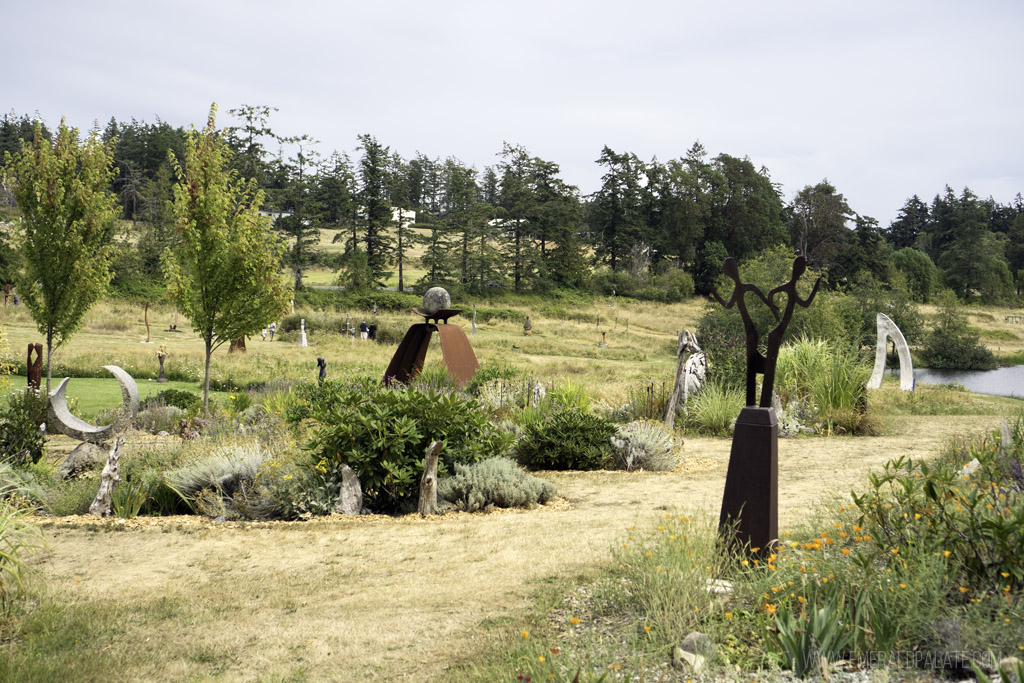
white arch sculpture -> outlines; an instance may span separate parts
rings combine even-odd
[[[878,313],[876,317],[877,327],[877,341],[875,365],[870,379],[866,387],[872,389],[881,387],[884,372],[887,352],[887,339],[892,338],[896,347],[900,364],[900,389],[911,392],[914,388],[913,367],[909,348],[903,334],[892,320],[882,313]]]

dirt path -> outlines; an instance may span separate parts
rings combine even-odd
[[[428,520],[384,517],[334,518],[309,523],[217,524],[186,518],[132,521],[119,533],[61,521],[46,527],[51,553],[41,564],[45,576],[68,604],[126,604],[132,615],[123,623],[129,634],[110,643],[110,654],[143,667],[120,672],[122,678],[173,679],[219,675],[227,679],[393,680],[406,677],[429,681],[472,650],[481,622],[515,617],[539,581],[552,576],[569,576],[605,561],[610,547],[630,524],[649,525],[666,509],[707,510],[717,515],[727,466],[729,442],[723,439],[690,439],[685,446],[689,461],[682,471],[667,473],[545,473],[565,499],[542,509],[481,515],[453,514]],[[867,472],[899,454],[927,456],[936,453],[954,430],[969,432],[995,427],[998,417],[902,417],[899,437],[780,440],[780,528],[807,513],[818,499],[862,486]]]

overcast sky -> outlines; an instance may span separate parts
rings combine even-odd
[[[911,194],[930,201],[946,184],[1006,203],[1024,189],[1024,87],[1024,4],[1017,1],[713,1],[438,1],[107,1],[6,1],[2,9],[0,111],[37,112],[52,126],[63,116],[82,129],[113,117],[201,126],[212,101],[220,105],[219,126],[232,125],[226,110],[244,103],[277,106],[270,125],[279,135],[311,134],[325,155],[335,149],[353,152],[358,134],[369,133],[404,156],[455,157],[480,169],[495,162],[505,140],[561,166],[563,177],[586,194],[598,189],[602,169],[594,163],[604,146],[663,161],[681,156],[699,139],[711,155],[748,156],[756,166],[766,166],[789,202],[801,187],[829,178],[856,211],[888,224]]]

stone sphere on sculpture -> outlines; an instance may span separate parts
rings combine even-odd
[[[422,309],[428,314],[433,314],[442,309],[446,309],[451,307],[451,298],[449,293],[442,287],[431,287],[424,295]]]

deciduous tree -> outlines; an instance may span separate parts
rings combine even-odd
[[[271,232],[268,219],[258,213],[264,197],[253,181],[240,179],[237,172],[228,170],[230,152],[215,126],[216,107],[212,106],[206,127],[201,131],[189,131],[183,164],[171,155],[177,181],[174,192],[175,223],[181,239],[174,249],[166,253],[163,261],[170,295],[204,341],[205,351],[203,414],[209,415],[210,361],[213,351],[223,344],[254,333],[275,319],[285,310],[286,293],[279,274],[281,247]]]
[[[23,269],[16,279],[19,293],[46,340],[46,391],[50,391],[52,350],[67,341],[81,325],[86,312],[105,292],[110,279],[111,240],[118,209],[116,199],[108,189],[113,175],[111,153],[95,132],[80,142],[77,129],[68,127],[62,120],[52,144],[44,135],[42,126],[37,123],[32,141],[24,143],[19,154],[6,156],[5,185],[11,188],[21,215],[21,236],[18,247],[22,257]]]

